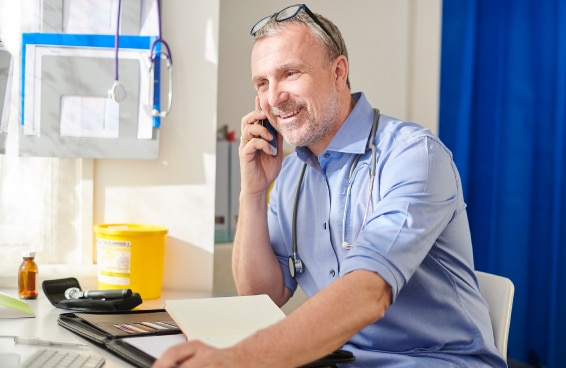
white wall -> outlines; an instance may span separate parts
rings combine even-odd
[[[94,165],[94,223],[135,222],[161,225],[169,228],[165,263],[164,288],[173,289],[211,290],[214,238],[214,205],[217,92],[219,0],[193,1],[169,0],[162,2],[162,35],[171,48],[173,62],[174,92],[172,111],[163,121],[160,130],[160,152],[158,160],[145,161],[123,160],[95,160]],[[166,88],[162,94],[166,99]]]

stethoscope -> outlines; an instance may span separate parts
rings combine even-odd
[[[288,259],[288,263],[290,274],[293,279],[304,271],[304,265],[298,254],[297,235],[296,231],[298,206],[300,195],[300,191],[307,165],[306,162],[302,168],[296,189],[293,211],[292,226],[292,254]],[[368,191],[368,199],[365,210],[364,216],[361,227],[357,235],[364,229],[368,214],[371,201],[371,194],[373,190],[373,185],[376,169],[376,162],[377,150],[374,141],[379,119],[380,113],[378,109],[374,109],[374,119],[366,147],[365,152],[371,149],[372,153],[369,184]],[[363,154],[357,154],[350,166],[348,178],[348,185],[346,193],[346,202],[344,207],[344,211],[342,225],[342,247],[347,250],[351,249],[353,244],[346,242],[345,238],[346,222],[346,216],[350,201],[350,197],[353,183],[352,178],[354,172],[360,159]]]
[[[114,46],[114,82],[112,86],[108,91],[108,95],[114,102],[119,103],[123,101],[126,97],[126,91],[124,86],[119,83],[119,66],[118,68],[119,60],[118,56],[119,50],[119,33],[120,29],[121,7],[121,0],[119,0],[118,3],[116,33],[115,31]]]
[[[150,76],[153,76],[154,67],[157,74],[158,73],[160,64],[158,60],[162,59],[166,61],[168,73],[168,100],[167,109],[160,111],[160,100],[159,91],[154,89],[156,85],[158,86],[157,80],[159,76],[155,76],[153,83],[151,83],[150,98],[150,103],[153,103],[152,115],[156,118],[164,118],[169,114],[172,105],[173,89],[173,83],[172,68],[173,64],[171,51],[167,42],[162,38],[161,9],[160,0],[156,0],[157,7],[158,27],[158,37],[152,44],[150,50],[150,65],[149,72]],[[154,120],[154,127],[159,127],[158,119]],[[165,49],[163,50],[158,46],[161,46]]]
[[[153,106],[151,113],[155,118],[163,118],[167,116],[171,110],[173,90],[172,65],[172,56],[168,43],[161,37],[161,11],[160,0],[156,0],[159,31],[159,35],[153,42],[150,49],[150,62],[149,73],[153,81],[150,86],[150,91],[149,96],[150,102]],[[114,101],[118,103],[122,102],[126,97],[126,90],[124,86],[119,83],[119,60],[118,56],[119,50],[119,38],[121,11],[121,0],[118,0],[117,21],[114,46],[114,82],[107,95]],[[168,88],[168,97],[167,110],[159,111],[160,100],[159,91],[154,91],[154,85],[158,84],[157,80],[159,76],[153,77],[154,71],[159,72],[159,59],[165,59],[167,66],[169,79]],[[154,127],[159,127],[159,122],[154,120]]]

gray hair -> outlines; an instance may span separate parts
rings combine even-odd
[[[305,24],[310,30],[312,35],[321,41],[324,45],[327,52],[328,63],[331,64],[338,56],[343,55],[348,61],[348,55],[345,43],[341,33],[337,26],[331,21],[322,15],[316,14],[315,15],[328,31],[331,34],[332,38],[304,11],[300,11],[295,17],[282,21],[276,21],[273,17],[261,28],[253,35],[254,41],[262,38],[279,34],[287,27],[292,24]],[[347,78],[347,85],[350,90],[349,75]]]

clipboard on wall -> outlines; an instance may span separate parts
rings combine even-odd
[[[151,113],[150,86],[156,75],[149,75],[149,51],[156,36],[121,35],[118,65],[120,72],[120,82],[126,89],[126,99],[119,104],[108,97],[108,90],[114,82],[115,54],[114,35],[24,33],[22,37],[22,65],[20,155],[27,156],[141,159],[154,159],[158,157],[158,131],[153,129],[153,118]]]

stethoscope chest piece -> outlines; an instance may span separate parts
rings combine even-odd
[[[117,81],[116,80],[110,90],[109,88],[108,94],[109,98],[118,103],[123,102],[126,97],[126,91],[124,86]]]
[[[303,264],[299,257],[297,253],[293,253],[293,255],[289,256],[288,261],[289,268],[290,274],[293,279],[295,279],[296,275],[302,273],[303,271]]]

